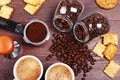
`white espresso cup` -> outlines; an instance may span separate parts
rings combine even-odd
[[[40,80],[43,74],[43,66],[41,62],[37,57],[31,55],[27,55],[25,56],[24,56],[18,59],[15,64],[13,70],[14,80],[22,80],[20,79],[25,80]]]
[[[68,65],[64,63],[55,63],[51,65],[47,70],[45,74],[45,80],[75,80],[75,76],[73,71],[71,67]]]

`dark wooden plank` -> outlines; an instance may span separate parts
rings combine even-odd
[[[22,36],[18,35],[8,31],[1,29],[0,30],[0,35],[8,35],[21,44],[22,44],[22,48],[21,52],[22,54],[18,57],[14,59],[8,59],[6,58],[2,55],[0,55],[0,80],[13,80],[13,67],[16,60],[20,57],[24,55],[33,55],[38,57],[43,63],[45,69],[46,69],[53,63],[58,62],[54,56],[50,61],[46,61],[45,59],[48,54],[50,54],[49,50],[48,50],[51,44],[51,42],[52,36],[51,36],[49,41],[43,45],[39,47],[37,47],[30,45],[27,44],[23,41]],[[25,4],[23,1],[24,0],[12,0],[12,3],[8,6],[14,7],[15,10],[11,18],[9,19],[23,24],[25,24],[32,19],[35,18],[45,21],[48,25],[50,29],[51,34],[55,32],[55,30],[52,24],[52,20],[54,12],[56,8],[56,7],[60,0],[46,0],[46,1],[42,7],[40,8],[36,14],[32,16],[25,12],[23,8],[24,8]],[[119,46],[119,52],[118,50],[117,54],[114,59],[119,65],[120,63],[120,28],[120,1],[119,3],[116,8],[115,8],[111,10],[105,10],[101,9],[95,4],[94,0],[81,0],[85,6],[85,9],[83,13],[79,18],[79,21],[85,17],[87,15],[88,15],[93,12],[101,12],[108,18],[111,28],[110,27],[110,32],[114,32],[118,34],[119,36],[119,43],[118,48]],[[96,64],[94,65],[94,69],[90,72],[87,75],[87,80],[111,80],[111,79],[102,72],[106,65],[107,65],[108,61],[105,59],[101,59],[93,55],[97,60]],[[89,48],[92,49],[93,49],[94,46],[99,39],[97,38],[88,43]],[[120,71],[119,74],[113,79],[112,80],[119,80],[120,78]],[[76,77],[76,80],[80,80],[82,73]]]

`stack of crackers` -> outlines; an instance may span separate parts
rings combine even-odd
[[[116,63],[113,59],[115,56],[118,50],[118,46],[117,48],[118,44],[118,35],[115,33],[107,33],[109,34],[105,34],[103,37],[103,43],[99,42],[97,44],[93,50],[94,53],[100,57],[103,58],[105,57],[106,58],[109,60],[109,63],[104,70],[104,73],[108,75],[109,77],[114,78],[116,74],[117,74],[120,69],[120,65]]]
[[[26,11],[30,14],[32,15],[36,13],[37,11],[42,5],[45,1],[46,0],[24,0],[24,1],[26,4],[25,8],[24,6],[25,11]]]
[[[10,2],[11,4],[11,0],[0,0],[0,8],[1,6],[0,13],[0,17],[2,17],[8,19],[9,19],[12,14],[13,10],[13,8],[8,6],[7,6]]]

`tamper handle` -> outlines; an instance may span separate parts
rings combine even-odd
[[[22,24],[9,20],[8,20],[4,18],[1,18],[0,16],[0,28],[2,28],[13,32],[19,34],[23,34],[24,26]]]

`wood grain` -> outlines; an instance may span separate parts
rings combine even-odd
[[[13,75],[13,67],[15,63],[18,58],[24,55],[33,55],[38,57],[42,62],[45,70],[53,63],[58,62],[54,56],[50,61],[46,61],[45,59],[48,54],[50,54],[49,50],[48,50],[51,44],[51,42],[52,36],[51,36],[49,41],[47,41],[44,45],[37,47],[30,45],[27,44],[23,41],[22,36],[18,35],[8,31],[1,29],[0,30],[0,35],[7,35],[11,37],[15,40],[19,42],[22,46],[21,55],[18,57],[14,59],[10,59],[6,58],[2,55],[0,55],[0,80],[13,80],[14,76]],[[23,8],[24,8],[25,4],[23,1],[24,0],[12,0],[12,3],[8,5],[15,8],[14,12],[11,18],[9,19],[20,23],[25,24],[32,19],[36,18],[42,20],[46,22],[46,23],[49,27],[51,34],[55,32],[55,30],[52,24],[52,20],[54,12],[60,0],[46,0],[46,1],[42,7],[40,8],[36,14],[32,16],[26,12],[25,12]],[[83,3],[85,7],[85,9],[82,15],[80,16],[78,21],[79,21],[85,17],[85,16],[91,14],[89,13],[97,12],[101,12],[108,18],[111,28],[110,27],[110,32],[114,32],[118,34],[119,36],[119,50],[117,53],[117,54],[114,59],[119,65],[120,63],[120,1],[118,4],[114,9],[109,10],[105,10],[101,9],[96,5],[94,0],[81,0]],[[107,65],[108,61],[105,59],[101,59],[97,57],[94,54],[94,56],[97,60],[96,64],[94,65],[94,69],[90,72],[87,75],[87,80],[119,80],[120,78],[120,71],[116,76],[114,79],[111,79],[102,72],[106,65]],[[88,43],[89,48],[92,49],[95,45],[97,41],[98,43],[98,39],[94,39]],[[82,73],[76,77],[76,80],[80,80],[82,75]],[[44,80],[44,76],[43,78],[40,80]]]

